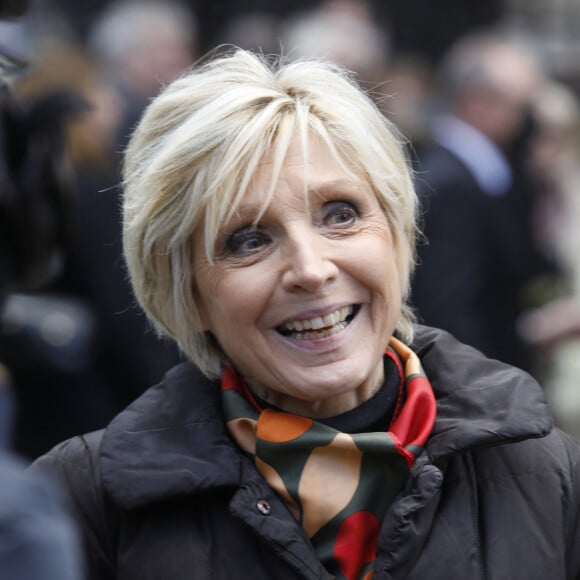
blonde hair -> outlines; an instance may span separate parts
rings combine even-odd
[[[134,133],[126,151],[124,169],[124,251],[135,295],[159,333],[171,336],[190,359],[208,376],[218,376],[224,356],[210,334],[202,331],[199,311],[192,290],[194,286],[192,235],[199,228],[203,228],[207,259],[212,261],[217,232],[236,210],[261,159],[266,152],[274,153],[274,168],[270,191],[265,205],[269,204],[291,137],[297,133],[303,137],[312,134],[320,138],[342,163],[366,178],[385,213],[392,231],[402,282],[403,305],[396,329],[403,339],[411,340],[413,316],[406,302],[414,260],[416,217],[416,198],[401,136],[344,69],[326,62],[273,60],[241,49],[236,49],[199,66],[171,84],[151,102]]]

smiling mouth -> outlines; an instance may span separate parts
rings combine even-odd
[[[324,316],[286,322],[276,329],[284,336],[296,340],[312,340],[326,338],[335,334],[346,328],[350,323],[357,313],[360,307],[359,305],[348,305]]]

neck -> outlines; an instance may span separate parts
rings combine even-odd
[[[248,383],[250,390],[268,406],[272,406],[289,413],[314,419],[323,419],[336,416],[349,411],[358,407],[376,394],[384,382],[384,368],[381,360],[371,378],[358,387],[338,394],[334,393],[325,399],[317,400],[311,400],[295,398],[279,392],[255,387]]]

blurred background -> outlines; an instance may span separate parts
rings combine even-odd
[[[227,44],[293,57],[325,57],[352,69],[383,111],[404,133],[415,172],[424,236],[418,243],[419,264],[412,288],[419,321],[442,327],[492,356],[524,368],[542,382],[560,426],[580,436],[580,6],[578,0],[490,0],[473,4],[462,0],[203,0],[175,2],[162,0],[36,0],[5,3],[0,24],[0,54],[4,85],[0,122],[0,446],[10,446],[29,459],[36,457],[64,438],[101,427],[181,358],[173,344],[156,338],[133,301],[121,253],[119,170],[124,147],[147,102],[166,84],[196,64],[198,58]]]

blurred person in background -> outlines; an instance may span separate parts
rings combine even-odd
[[[68,209],[71,226],[68,241],[63,247],[63,267],[61,273],[39,293],[12,296],[5,318],[7,331],[0,339],[0,346],[9,360],[20,404],[14,445],[28,457],[36,457],[58,441],[79,431],[91,430],[102,426],[181,358],[175,346],[158,340],[136,308],[122,256],[120,223],[118,133],[124,117],[124,104],[101,62],[70,39],[53,38],[42,42],[43,50],[36,54],[29,73],[17,87],[21,99],[34,100],[53,94],[73,93],[83,100],[84,110],[66,123],[65,141],[71,177],[71,197]]]
[[[356,73],[361,83],[367,87],[371,87],[384,80],[388,61],[390,56],[390,46],[388,33],[377,24],[370,6],[366,0],[326,0],[314,9],[302,11],[286,19],[281,29],[281,49],[283,54],[289,55],[293,58],[321,58],[333,61]]]
[[[432,88],[432,71],[430,66],[418,56],[400,55],[393,51],[389,27],[384,16],[380,21],[375,17],[376,5],[365,0],[328,0],[320,3],[316,8],[300,11],[289,17],[279,26],[280,38],[278,50],[295,58],[325,58],[337,63],[354,72],[387,117],[396,123],[405,136],[416,146],[425,141],[427,132],[425,106]]]
[[[217,46],[226,45],[232,45],[266,54],[278,54],[281,48],[280,33],[284,20],[276,13],[266,10],[253,10],[239,14],[235,14],[226,19],[216,33],[216,42]]]
[[[528,170],[529,142],[534,130],[531,102],[545,81],[544,72],[527,47],[494,33],[482,32],[459,39],[443,60],[438,79],[438,108],[433,116],[429,142],[418,147],[419,162],[416,173],[416,184],[422,203],[425,241],[419,246],[418,265],[413,282],[413,300],[422,321],[445,329],[490,356],[529,370],[533,368],[532,357],[516,331],[516,320],[526,305],[526,292],[539,277],[553,274],[553,266],[540,251],[533,224],[537,185]]]
[[[232,45],[266,54],[286,54],[296,58],[324,58],[337,63],[356,73],[360,81],[369,88],[379,84],[384,80],[388,60],[391,52],[388,33],[378,26],[370,3],[365,0],[324,0],[306,8],[299,5],[291,12],[282,15],[283,10],[254,10],[235,15],[227,20],[220,30],[217,39],[220,43]]]
[[[378,101],[384,114],[398,125],[409,142],[410,154],[415,149],[420,149],[422,145],[429,140],[428,117],[428,105],[433,92],[434,78],[433,67],[423,59],[415,55],[407,55],[394,53],[390,61],[384,82],[377,86],[375,91],[379,96]]]
[[[70,511],[70,504],[57,483],[43,475],[25,471],[26,463],[12,454],[0,449],[0,580],[80,580],[84,579],[82,551],[78,529]]]
[[[15,423],[20,422],[22,407],[22,394],[15,376],[17,372],[7,336],[27,336],[29,327],[12,318],[14,298],[17,291],[32,293],[53,280],[62,271],[65,249],[71,240],[72,224],[70,217],[71,196],[69,175],[64,148],[64,128],[68,119],[77,114],[85,106],[76,95],[60,92],[41,95],[33,99],[22,99],[17,96],[18,88],[30,72],[30,65],[22,60],[23,43],[12,41],[23,36],[22,21],[9,23],[3,22],[0,31],[0,42],[2,46],[3,96],[2,141],[2,206],[0,210],[0,295],[2,299],[2,312],[0,318],[0,358],[9,368],[15,404]],[[22,354],[29,369],[36,361],[33,349],[20,345]],[[38,426],[31,423],[26,429],[33,433]]]
[[[45,283],[57,273],[63,244],[68,230],[67,207],[68,198],[67,182],[63,179],[64,147],[63,125],[66,117],[77,110],[76,102],[61,94],[31,102],[23,102],[15,98],[12,88],[27,67],[19,56],[17,47],[2,42],[7,36],[0,36],[0,314],[5,304],[6,295],[17,290],[31,290]],[[25,471],[25,463],[14,455],[9,448],[12,435],[8,430],[11,426],[10,412],[6,405],[19,402],[15,396],[7,397],[12,391],[11,377],[4,365],[0,351],[0,466],[0,578],[8,580],[79,580],[83,578],[82,561],[78,533],[69,511],[70,507],[57,484],[46,477]],[[26,11],[26,3],[1,2],[0,18],[16,19]]]
[[[115,392],[115,377],[111,372],[113,359],[101,355],[111,339],[106,322],[115,315],[111,304],[103,305],[105,291],[114,279],[116,257],[103,264],[103,256],[114,251],[110,232],[118,222],[116,202],[109,191],[119,180],[115,143],[120,111],[116,93],[108,87],[92,62],[76,45],[61,41],[43,44],[43,51],[34,52],[27,74],[13,90],[21,102],[30,103],[55,98],[59,95],[75,95],[81,110],[63,122],[63,146],[67,152],[65,171],[69,196],[66,207],[67,235],[60,245],[60,268],[50,281],[34,291],[11,293],[6,304],[0,336],[0,350],[9,364],[18,401],[18,411],[13,443],[19,452],[29,457],[36,457],[65,433],[76,432],[81,425],[99,427],[121,407],[113,404],[123,394]]]
[[[531,145],[530,168],[537,177],[540,188],[539,204],[535,225],[541,244],[560,266],[560,278],[549,299],[543,304],[524,313],[518,327],[522,336],[535,350],[542,364],[543,382],[558,424],[567,431],[580,437],[580,317],[580,105],[577,95],[563,82],[551,81],[538,92],[533,103],[538,130]]]
[[[198,57],[197,32],[197,21],[194,13],[187,3],[170,0],[121,0],[110,3],[95,22],[89,32],[88,45],[92,53],[102,64],[110,79],[117,88],[122,99],[124,111],[118,134],[119,152],[123,149],[144,108],[163,86],[187,70]]]

